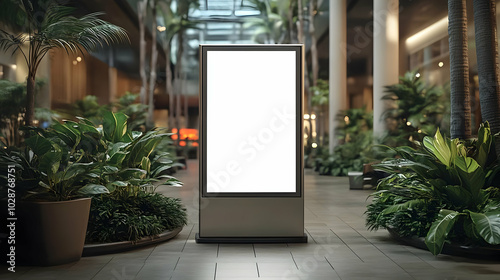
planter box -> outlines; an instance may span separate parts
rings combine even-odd
[[[455,244],[445,243],[443,247],[442,254],[452,255],[469,258],[477,259],[481,259],[496,260],[500,259],[500,246],[498,245],[489,247],[471,246]],[[423,250],[428,250],[423,237],[404,237],[399,235],[395,230],[391,228],[387,228],[388,232],[390,233],[391,237],[398,241]]]
[[[78,261],[81,257],[83,249],[88,221],[91,201],[90,197],[71,201],[49,202],[17,202],[17,212],[16,247],[18,260],[20,264],[31,265],[40,265],[44,266],[57,265]]]
[[[134,250],[142,247],[151,245],[167,241],[177,236],[183,227],[179,227],[170,231],[165,231],[157,236],[145,237],[139,240],[135,241],[123,241],[107,243],[85,244],[82,255],[85,257],[90,256],[94,256],[99,255],[116,253],[125,251]]]
[[[352,172],[348,172],[349,180],[349,189],[355,189],[359,190],[363,189],[364,181],[363,172],[358,172],[350,171]]]

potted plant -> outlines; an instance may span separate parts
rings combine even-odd
[[[83,146],[86,136],[82,134],[67,134],[66,137],[72,137],[75,141],[73,146],[68,146],[61,137],[57,137],[56,129],[71,130],[72,123],[55,124],[51,129],[44,130],[33,128],[25,141],[26,146],[22,148],[10,147],[1,151],[0,158],[0,164],[4,170],[9,170],[9,175],[3,178],[14,184],[5,185],[4,193],[13,204],[11,215],[16,218],[16,246],[18,261],[30,264],[43,265],[55,265],[78,260],[82,253],[90,206],[90,199],[86,196],[110,192],[107,188],[86,182],[90,179],[88,173],[97,163],[85,161],[85,151],[88,147]]]

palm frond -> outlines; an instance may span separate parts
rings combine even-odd
[[[44,44],[50,48],[55,47],[59,47],[63,48],[68,52],[76,52],[80,50],[80,46],[87,51],[94,51],[100,47],[129,40],[126,31],[122,28],[102,20],[97,17],[102,13],[94,13],[78,18],[67,15],[69,9],[55,9],[49,14],[50,18],[45,23],[44,28],[38,35],[42,39]]]

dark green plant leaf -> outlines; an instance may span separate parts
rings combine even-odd
[[[437,255],[441,252],[448,235],[458,218],[460,214],[458,212],[445,209],[441,209],[438,216],[437,220],[433,223],[425,239],[425,243],[432,254]]]
[[[78,190],[78,193],[82,195],[88,196],[89,195],[95,195],[100,194],[109,193],[109,191],[105,186],[96,184],[87,184]]]
[[[475,225],[477,231],[482,238],[489,244],[496,245],[500,244],[500,210],[491,212],[481,213],[470,212],[469,214],[471,218]]]

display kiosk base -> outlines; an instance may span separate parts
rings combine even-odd
[[[300,237],[200,237],[197,232],[195,238],[196,243],[236,243],[240,244],[259,243],[307,243],[308,239],[306,234]]]

